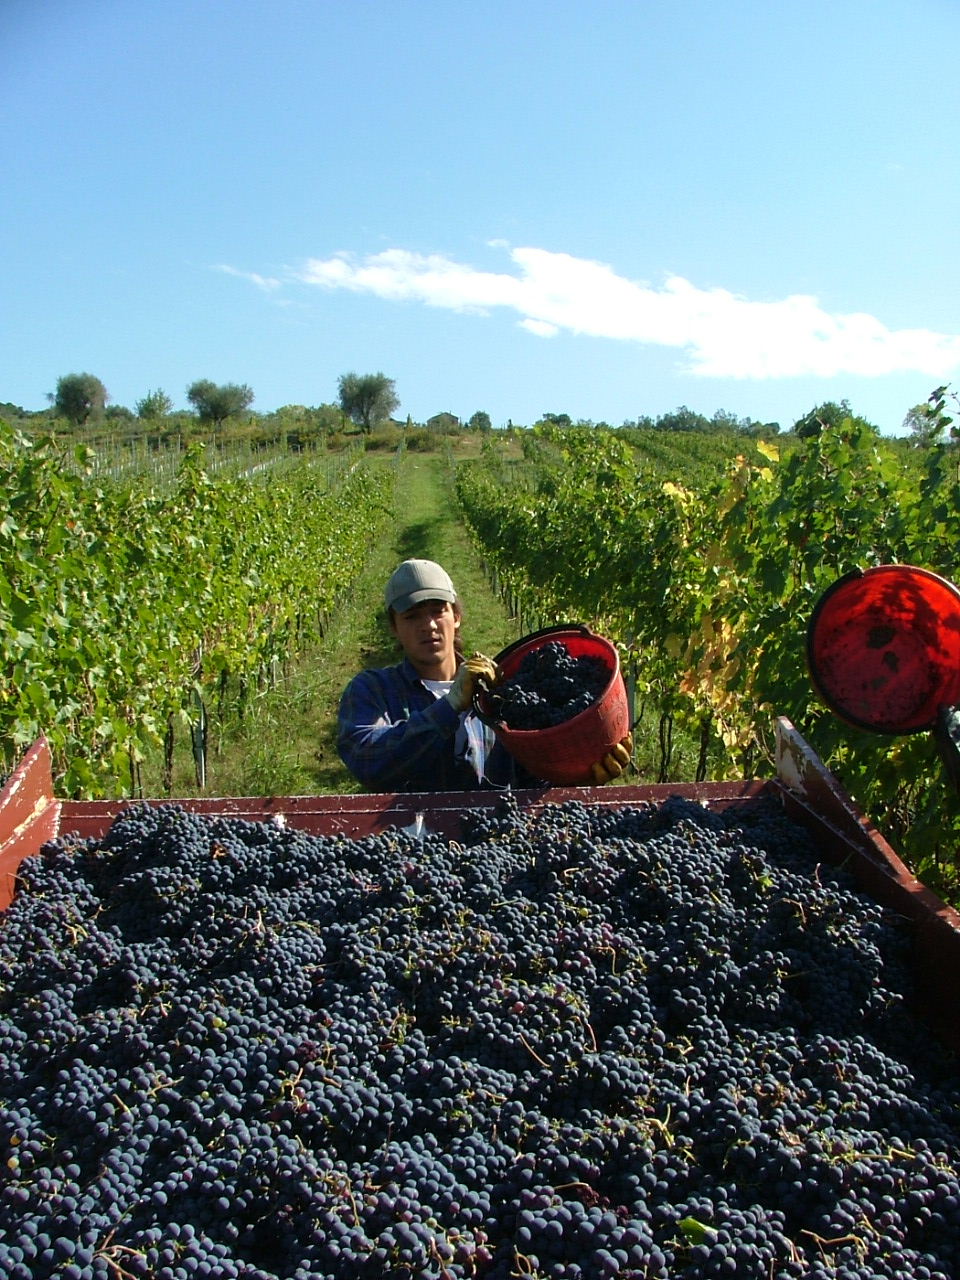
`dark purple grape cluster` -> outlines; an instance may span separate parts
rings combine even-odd
[[[315,837],[281,826],[193,816],[175,806],[130,808],[100,842],[57,842],[24,864],[17,898],[0,923],[0,1268],[4,1280],[499,1280],[527,1276],[551,1280],[947,1280],[960,1274],[960,1087],[956,1060],[911,1013],[910,942],[898,922],[855,888],[771,802],[750,802],[717,814],[675,797],[658,806],[557,805],[526,813],[511,796],[498,808],[468,811],[458,841],[400,830],[360,839]]]
[[[593,655],[574,657],[561,641],[551,641],[524,654],[515,673],[497,684],[489,695],[495,719],[509,728],[517,730],[540,730],[568,721],[594,704],[603,693],[610,681],[611,669],[600,657]]]

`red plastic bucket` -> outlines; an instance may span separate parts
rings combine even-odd
[[[960,592],[953,584],[929,570],[905,565],[886,565],[847,574],[824,593],[811,616],[807,636],[807,658],[812,681],[821,699],[842,719],[856,727],[897,735],[934,728],[940,710],[960,702]]]
[[[526,636],[503,650],[495,659],[505,678],[513,677],[527,654],[551,642],[561,642],[574,658],[588,656],[600,658],[610,669],[610,681],[592,705],[566,722],[539,730],[513,730],[495,720],[487,696],[481,692],[476,699],[477,710],[493,727],[504,748],[535,777],[557,785],[577,785],[593,783],[591,765],[600,761],[626,736],[630,728],[629,706],[616,647],[608,640],[579,625],[560,625]]]

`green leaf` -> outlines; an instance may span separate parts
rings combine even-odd
[[[692,1244],[702,1244],[710,1242],[716,1239],[717,1233],[715,1229],[699,1221],[691,1216],[687,1216],[679,1221],[678,1225],[687,1241]]]

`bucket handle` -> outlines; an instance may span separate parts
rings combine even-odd
[[[472,700],[472,711],[482,723],[492,729],[496,730],[499,724],[497,720],[485,712],[482,708],[479,693],[475,693]]]

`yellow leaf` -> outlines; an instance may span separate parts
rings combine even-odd
[[[779,461],[779,452],[776,446],[763,440],[758,440],[756,445],[758,452],[769,460],[774,462]]]
[[[679,505],[684,508],[690,496],[688,491],[672,482],[668,481],[663,483],[662,487],[662,491],[666,496],[677,500]]]

